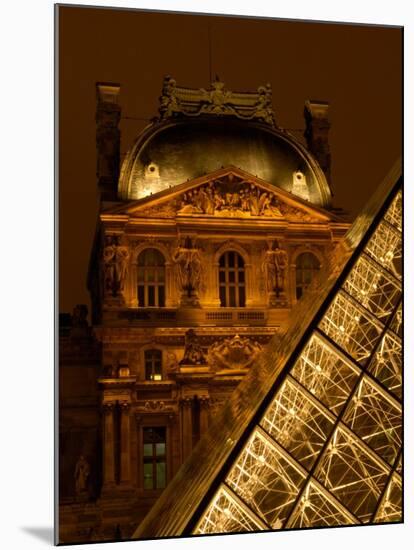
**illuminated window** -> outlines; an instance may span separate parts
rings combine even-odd
[[[318,260],[315,255],[309,252],[306,252],[299,255],[296,260],[296,298],[300,299],[305,291],[310,285],[313,279],[317,273],[320,269],[320,264]]]
[[[144,355],[145,359],[145,379],[153,381],[162,380],[162,351],[155,349],[149,349],[151,350],[146,350]]]
[[[221,256],[219,262],[219,291],[221,307],[245,307],[245,271],[243,258],[236,251],[228,251]]]
[[[166,427],[143,427],[143,463],[144,485],[144,490],[163,489],[166,485]]]
[[[149,248],[140,253],[138,260],[138,304],[142,307],[165,307],[165,260],[162,254],[157,249]]]

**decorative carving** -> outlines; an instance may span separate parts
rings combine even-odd
[[[210,408],[211,400],[209,396],[199,396],[198,399],[200,406],[203,409],[208,409]]]
[[[136,210],[133,216],[140,217],[163,218],[171,219],[177,216],[194,216],[205,215],[210,216],[247,218],[254,217],[277,218],[300,222],[318,221],[318,218],[306,210],[284,202],[274,191],[260,187],[252,182],[246,181],[230,172],[225,176],[200,185],[162,203]]]
[[[166,351],[165,356],[165,362],[167,371],[172,372],[176,371],[178,368],[178,361],[176,356],[174,352],[170,351]]]
[[[185,335],[185,345],[184,356],[179,365],[197,365],[206,364],[206,360],[203,348],[198,344],[197,339],[196,333],[193,329],[189,329]]]
[[[208,363],[214,370],[225,369],[246,369],[250,366],[257,355],[262,351],[262,347],[257,341],[253,341],[249,338],[236,335],[234,337],[225,339],[215,343],[209,348],[208,355]]]
[[[105,402],[103,403],[102,404],[102,410],[105,415],[107,415],[111,414],[114,409],[115,403],[113,402]]]
[[[280,207],[280,203],[275,194],[268,191],[263,190],[251,183],[246,182],[240,179],[233,179],[232,174],[220,180],[212,181],[195,189],[189,191],[183,194],[181,202],[181,207],[177,213],[180,214],[203,214],[230,217],[248,217],[252,216],[283,217]]]
[[[177,268],[176,273],[179,286],[186,294],[189,298],[200,289],[202,283],[203,271],[202,263],[199,249],[194,246],[194,242],[189,237],[185,238],[184,243],[178,246],[172,254],[172,258]]]
[[[74,477],[75,481],[75,492],[78,498],[86,495],[87,491],[87,484],[90,473],[90,468],[89,464],[82,454],[80,456],[75,467]]]
[[[160,411],[165,409],[165,405],[164,401],[146,401],[144,407],[145,410],[150,411]]]
[[[275,248],[273,248],[273,243],[270,241],[268,250],[265,252],[265,256],[262,265],[267,291],[270,293],[275,293],[277,298],[278,296],[285,291],[286,277],[286,272],[288,265],[288,256],[286,251],[280,248],[276,240]]]
[[[105,245],[103,251],[104,277],[104,288],[106,293],[116,296],[123,291],[129,263],[129,249],[125,246],[121,246],[119,242],[119,236],[107,235],[105,241]]]
[[[175,80],[169,75],[164,78],[159,110],[161,120],[181,115],[182,116],[196,117],[202,115],[234,116],[244,120],[256,119],[271,125],[275,126],[274,114],[272,106],[272,94],[271,85],[260,86],[256,92],[232,92],[226,89],[224,84],[217,76],[209,89],[193,89],[178,87]]]
[[[123,412],[128,412],[130,408],[131,404],[129,401],[120,401],[119,404],[120,407]]]

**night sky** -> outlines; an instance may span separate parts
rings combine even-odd
[[[60,7],[58,15],[59,107],[59,151],[60,311],[71,311],[76,303],[90,303],[86,285],[87,270],[98,210],[96,175],[95,114],[96,105],[95,86],[96,81],[115,82],[121,84],[121,152],[122,158],[140,131],[158,111],[158,102],[164,74],[171,74],[180,86],[207,88],[217,74],[231,91],[255,91],[259,85],[269,82],[273,89],[273,102],[277,123],[300,137],[304,128],[303,110],[305,99],[325,100],[331,103],[331,130],[330,135],[334,205],[348,210],[355,217],[401,153],[402,97],[402,32],[399,28],[241,18],[155,13],[126,10]]]

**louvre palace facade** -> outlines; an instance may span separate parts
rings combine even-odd
[[[290,310],[307,292],[317,274],[323,277],[330,254],[350,227],[342,211],[333,208],[330,169],[328,104],[316,101],[305,102],[305,134],[301,141],[279,126],[273,109],[270,85],[261,86],[254,92],[232,92],[216,79],[207,90],[179,87],[172,77],[164,77],[158,116],[139,134],[120,165],[120,125],[122,97],[118,84],[97,83],[96,135],[97,139],[97,183],[100,194],[100,206],[88,277],[92,307],[88,324],[86,306],[77,306],[72,316],[63,317],[60,329],[60,476],[59,539],[62,543],[128,539],[163,492],[223,406],[275,334],[283,335],[291,324]]]

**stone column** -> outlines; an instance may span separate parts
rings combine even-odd
[[[106,487],[115,485],[115,465],[114,442],[114,403],[110,402],[103,403],[104,424],[103,429],[104,434],[103,441],[103,459],[104,481],[104,485]]]
[[[208,429],[209,421],[209,416],[210,400],[209,396],[203,396],[199,398],[200,406],[200,439]]]
[[[130,417],[129,413],[130,409],[130,402],[125,401],[120,403],[121,419],[121,427],[120,462],[120,478],[121,484],[130,484]]]
[[[181,437],[182,459],[183,463],[187,457],[188,457],[192,450],[193,425],[192,420],[192,411],[193,399],[189,398],[182,398],[181,401]]]

